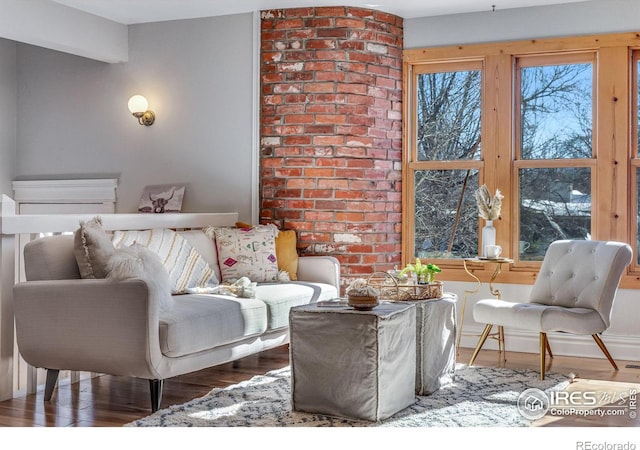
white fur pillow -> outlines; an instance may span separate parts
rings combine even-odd
[[[141,279],[147,283],[151,295],[160,299],[160,310],[170,310],[173,306],[173,298],[171,295],[171,284],[168,273],[163,264],[159,256],[154,252],[142,245],[134,243],[130,246],[116,249],[107,262],[107,278],[115,281],[119,281],[133,278],[137,278]]]
[[[115,249],[110,237],[103,229],[101,217],[97,216],[89,221],[80,221],[80,227],[76,231],[74,235],[74,252],[81,276],[81,278],[105,278],[106,274],[106,264]]]

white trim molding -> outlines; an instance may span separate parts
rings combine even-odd
[[[253,73],[252,102],[253,106],[252,125],[252,139],[251,146],[252,150],[251,187],[251,223],[255,224],[259,223],[260,217],[260,187],[259,183],[260,157],[260,114],[261,108],[260,85],[260,76],[261,64],[260,60],[261,40],[261,16],[260,11],[254,11],[253,16]]]
[[[116,199],[116,190],[118,183],[118,179],[69,179],[65,180],[19,180],[13,181],[14,199],[18,203],[115,203]]]
[[[565,333],[555,333],[551,332],[547,334],[554,355],[582,357],[607,360],[591,336],[585,335],[573,335]],[[605,332],[601,336],[614,360],[621,360],[636,361],[640,360],[640,336],[627,336],[617,335]],[[539,337],[537,333],[520,330],[505,328],[505,346],[507,360],[510,352],[520,352],[537,354],[539,350]],[[464,333],[461,339],[460,346],[464,348],[475,348],[484,326],[471,325],[464,327]],[[497,341],[489,338],[484,345],[481,351],[498,351]],[[458,361],[464,363],[469,361]]]

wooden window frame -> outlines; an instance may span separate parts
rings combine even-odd
[[[640,169],[640,148],[638,148],[638,119],[640,112],[638,109],[638,78],[640,74],[638,67],[640,63],[640,49],[633,49],[631,52],[631,78],[630,87],[631,97],[630,101],[631,105],[631,129],[629,158],[630,198],[630,218],[637,218],[640,213],[638,210],[638,193],[636,188],[638,181],[638,172]],[[640,231],[638,229],[637,222],[630,222],[629,227],[629,234],[633,243],[638,242]],[[630,272],[636,275],[636,279],[640,281],[640,265],[638,262],[638,255],[634,253],[634,257],[631,265]]]
[[[413,182],[414,171],[421,167],[415,160],[414,122],[415,118],[414,85],[416,74],[440,64],[459,63],[462,68],[471,61],[482,62],[482,147],[483,153],[481,161],[476,161],[479,171],[479,182],[488,186],[491,191],[498,188],[505,194],[500,220],[496,221],[497,243],[502,246],[504,255],[517,255],[518,207],[517,171],[532,164],[540,167],[541,160],[520,160],[516,158],[517,117],[516,98],[517,83],[515,65],[518,59],[532,65],[539,61],[567,63],[584,60],[585,55],[593,55],[594,72],[593,101],[593,159],[543,162],[551,167],[565,166],[591,167],[592,185],[592,239],[613,240],[635,243],[638,235],[635,218],[639,216],[634,185],[640,164],[637,146],[637,65],[640,60],[640,33],[626,33],[477,44],[404,50],[403,109],[403,265],[414,260]],[[539,270],[540,262],[518,261],[512,266],[504,268],[499,281],[507,283],[532,284]],[[469,281],[461,259],[440,259],[432,261],[444,268],[441,279],[455,281]],[[622,288],[640,288],[640,267],[635,256],[621,283]],[[453,162],[445,168],[453,168],[462,162]],[[482,224],[479,220],[479,234]]]

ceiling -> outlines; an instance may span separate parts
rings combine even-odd
[[[371,9],[378,9],[407,19],[411,18],[493,10],[494,6],[496,11],[514,8],[581,2],[586,0],[350,0],[211,0],[50,0],[60,4],[127,25],[131,24],[234,14],[261,10],[311,6],[356,6]]]

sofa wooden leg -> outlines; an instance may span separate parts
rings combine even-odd
[[[52,397],[53,393],[59,374],[59,370],[55,369],[47,369],[45,386],[44,397],[44,401],[50,401]]]
[[[159,408],[162,400],[163,380],[161,379],[150,379],[149,383],[151,398],[151,406],[152,412],[156,412]]]

